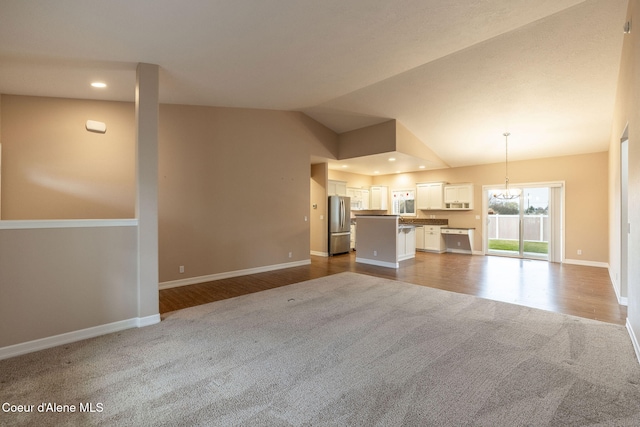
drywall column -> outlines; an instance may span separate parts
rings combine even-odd
[[[2,95],[0,92],[0,220],[2,220],[2,166],[2,124],[1,120],[2,114],[2,105],[1,107],[2,101]]]
[[[158,254],[158,137],[159,115],[159,65],[141,63],[137,65],[135,106],[136,116],[136,167],[137,171],[136,214],[138,222],[138,310],[139,326],[159,322],[159,304],[158,285],[159,281]]]

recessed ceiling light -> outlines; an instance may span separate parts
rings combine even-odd
[[[349,166],[346,165],[342,165],[342,168],[346,168]]]
[[[402,172],[398,170],[398,171],[395,172],[398,173],[398,174]]]
[[[421,169],[425,169],[426,168],[425,165],[420,165],[419,168]]]
[[[376,170],[377,171],[374,171],[375,174],[379,174],[380,172]]]
[[[107,86],[106,83],[102,82],[92,82],[91,85],[92,87],[97,88],[105,88]]]
[[[387,160],[391,162],[392,162],[396,160],[394,157],[392,157]]]

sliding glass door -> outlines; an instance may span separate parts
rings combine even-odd
[[[485,193],[487,204],[486,254],[498,255],[537,259],[549,260],[551,236],[552,232],[550,212],[550,187],[543,186],[537,187],[515,187],[510,188],[521,190],[520,196],[510,199],[501,199],[495,196],[503,189],[487,189]]]

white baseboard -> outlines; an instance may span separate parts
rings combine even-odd
[[[473,254],[472,251],[464,249],[455,249],[449,248],[448,247],[447,252],[451,253],[464,254],[471,255]]]
[[[159,288],[160,290],[183,286],[191,285],[201,283],[228,278],[260,273],[276,270],[306,265],[310,264],[312,260],[309,259],[305,260],[286,263],[266,266],[232,271],[182,279],[160,283]]]
[[[324,257],[328,257],[329,256],[328,252],[314,251],[310,251],[310,255],[320,256]]]
[[[161,320],[160,314],[155,314],[155,315],[138,318],[136,318],[137,322],[136,326],[139,327],[144,327],[152,325],[160,322]]]
[[[160,314],[140,318],[133,318],[66,333],[0,348],[0,360],[6,359],[17,356],[78,341],[132,328],[148,326],[160,322]]]
[[[631,339],[633,347],[635,351],[636,357],[639,363],[640,363],[640,347],[636,334],[635,334],[631,325],[628,318],[627,317],[626,323],[626,327]]]
[[[379,266],[391,268],[395,268],[395,269],[399,268],[399,263],[397,263],[382,261],[356,257],[356,262],[360,262],[360,263]]]
[[[610,266],[608,268],[609,272],[609,276],[617,299],[619,304],[624,306],[628,306],[628,301],[627,297],[621,297],[620,292],[620,285],[615,279],[615,275]]]
[[[571,264],[576,265],[587,266],[603,268],[607,268],[609,267],[608,263],[604,262],[589,261],[583,260],[570,259],[566,259],[562,261],[565,264]]]

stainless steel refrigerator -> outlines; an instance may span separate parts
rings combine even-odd
[[[342,196],[329,196],[329,211],[328,215],[329,227],[329,256],[342,253],[348,253],[350,249],[350,198]]]

